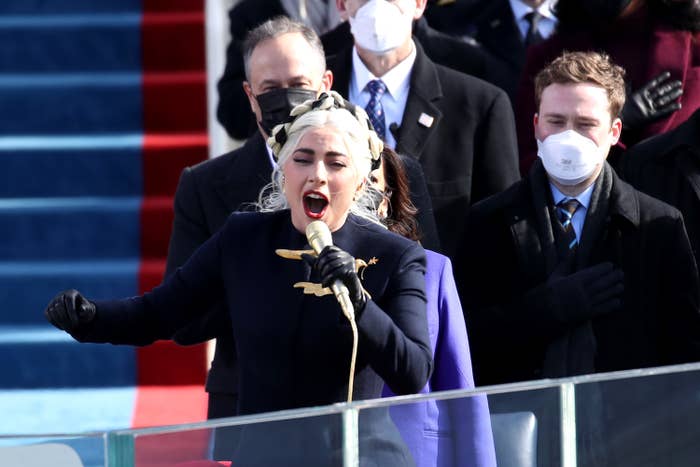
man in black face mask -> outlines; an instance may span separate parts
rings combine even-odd
[[[292,108],[310,99],[315,99],[319,92],[329,90],[332,83],[332,74],[326,68],[323,48],[316,34],[311,30],[283,17],[279,17],[264,24],[250,32],[244,44],[244,62],[246,79],[243,83],[244,90],[249,99],[251,110],[255,115],[259,128],[267,138],[273,127],[287,119]],[[301,31],[293,31],[292,25]]]

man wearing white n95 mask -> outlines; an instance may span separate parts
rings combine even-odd
[[[431,60],[421,44],[412,37],[413,22],[420,19],[428,0],[335,0],[341,18],[348,21],[354,42],[327,60],[335,78],[333,88],[356,105],[365,108],[378,134],[396,152],[419,162],[424,172],[433,208],[442,252],[452,257],[463,231],[463,219],[472,203],[504,190],[520,178],[518,167],[513,115],[509,100],[504,91],[484,81],[442,66]]]
[[[467,233],[454,264],[470,335],[475,378],[478,385],[638,368],[693,361],[700,359],[700,327],[698,274],[681,215],[675,208],[643,194],[619,179],[605,160],[612,145],[618,141],[623,126],[618,116],[625,99],[624,70],[610,62],[607,56],[591,52],[565,53],[542,70],[535,81],[539,112],[533,117],[540,158],[526,177],[511,188],[474,206],[467,223]]]

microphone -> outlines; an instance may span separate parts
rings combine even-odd
[[[305,230],[306,236],[309,244],[318,255],[325,247],[333,244],[331,233],[327,225],[322,221],[318,220],[308,224]],[[354,320],[354,310],[352,302],[350,298],[348,289],[341,281],[336,280],[330,287],[341,307],[344,313],[350,320]]]

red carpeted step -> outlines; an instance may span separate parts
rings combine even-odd
[[[144,12],[173,11],[191,11],[200,12],[204,11],[204,0],[143,0],[143,5],[142,7]]]
[[[167,253],[174,213],[173,212],[173,201],[172,197],[148,197],[143,199],[140,215],[141,217],[141,257],[143,262],[155,259],[163,259],[167,257]]]
[[[174,196],[181,172],[184,167],[195,165],[207,158],[208,150],[208,138],[206,133],[195,133],[191,134],[146,134],[144,139],[143,158],[144,196]]]
[[[144,115],[143,127],[145,133],[194,133],[207,131],[206,86],[206,75],[204,71],[195,72],[159,73],[144,73],[143,78],[143,89]]]
[[[148,385],[139,387],[137,391],[132,423],[132,428],[139,428],[163,425],[169,425],[200,422],[206,420],[207,402],[207,394],[204,389],[203,385],[192,385],[160,386]]]
[[[185,384],[202,385],[206,379],[207,364],[206,344],[191,346],[180,346],[170,341],[159,341],[154,344],[137,349],[138,362],[137,379],[139,385],[181,385]],[[139,294],[150,290],[161,282],[165,268],[165,260],[142,260],[139,272]]]
[[[142,36],[143,88],[144,174],[144,197],[141,208],[141,263],[139,273],[139,292],[147,292],[162,281],[173,216],[172,201],[181,169],[207,158],[207,124],[204,13],[204,0],[143,0]],[[140,385],[162,385],[203,384],[206,376],[206,345],[183,347],[164,341],[138,350],[138,380]],[[202,459],[200,453],[193,459]],[[161,420],[155,424],[168,423]]]
[[[162,282],[165,269],[165,258],[157,258],[159,259],[142,260],[139,265],[139,270],[138,274],[139,278],[138,288],[140,294],[151,290]]]
[[[207,397],[202,385],[181,385],[179,386],[140,386],[137,393],[132,427],[136,428],[179,424],[205,421],[206,417]],[[210,430],[205,429],[163,434],[138,436],[135,441],[134,450],[135,467],[171,467],[181,462],[200,460],[208,458]]]
[[[204,15],[200,10],[195,12],[151,13],[144,13],[142,20],[142,52],[144,71],[195,71],[205,69],[205,59],[203,51],[205,50],[205,38]]]

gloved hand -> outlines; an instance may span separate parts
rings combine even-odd
[[[45,311],[45,315],[48,321],[56,327],[71,334],[78,330],[84,325],[92,321],[96,314],[96,309],[95,305],[80,294],[77,290],[70,289],[56,295],[48,305]]]
[[[304,259],[319,273],[323,287],[330,287],[335,281],[339,281],[347,287],[351,301],[353,305],[356,319],[359,319],[361,313],[364,309],[366,304],[366,298],[359,278],[355,269],[355,259],[348,253],[334,245],[329,245],[324,248],[316,259],[309,255],[303,255]]]
[[[676,100],[683,94],[682,83],[678,80],[669,81],[670,72],[666,71],[655,77],[638,90],[627,97],[620,116],[624,129],[638,129],[648,124],[658,120],[680,109],[682,105]]]
[[[551,324],[567,326],[580,323],[619,309],[622,304],[621,295],[624,290],[624,274],[620,269],[616,269],[611,262],[604,262],[567,275],[563,275],[555,271],[543,286],[536,288],[528,297],[533,306],[544,311],[546,320],[554,320]]]

